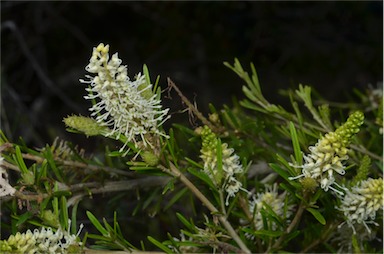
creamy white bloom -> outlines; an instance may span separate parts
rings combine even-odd
[[[334,231],[330,239],[331,242],[338,247],[337,253],[356,253],[352,242],[352,238],[356,238],[356,243],[360,250],[364,250],[364,242],[371,241],[376,238],[376,232],[372,232],[367,230],[363,224],[355,224],[353,228],[349,227],[348,224],[344,223]]]
[[[55,233],[51,228],[44,228],[38,229],[33,230],[35,231],[28,230],[24,233],[19,232],[14,235],[12,235],[6,240],[2,241],[1,247],[1,251],[7,251],[19,253],[67,253],[70,247],[74,248],[79,251],[82,243],[77,240],[79,235],[80,231],[79,231],[77,235],[71,234],[59,228]],[[82,229],[83,225],[81,223],[80,230]]]
[[[242,190],[248,193],[246,189],[242,188],[242,183],[236,179],[236,175],[243,173],[243,168],[239,160],[239,156],[234,153],[234,149],[228,148],[228,144],[226,143],[221,144],[221,171],[219,168],[217,158],[217,143],[218,141],[214,133],[206,126],[205,126],[201,132],[202,137],[203,141],[203,146],[201,150],[201,157],[204,163],[204,171],[211,179],[215,185],[223,190],[228,194],[225,201],[225,205],[229,206],[229,198],[234,197],[239,190]]]
[[[9,195],[13,196],[16,190],[9,184],[8,175],[7,171],[2,167],[4,158],[0,155],[0,197],[3,197]]]
[[[264,229],[263,218],[261,212],[264,208],[266,211],[267,204],[277,216],[281,218],[285,219],[289,218],[292,213],[292,206],[289,205],[288,204],[286,214],[284,209],[285,203],[286,193],[279,194],[278,192],[277,183],[271,186],[267,186],[265,192],[257,193],[249,203],[249,209],[251,214],[254,215],[254,223],[256,230],[260,230]],[[274,221],[270,221],[269,230],[276,230],[277,226]]]
[[[341,205],[337,208],[343,212],[347,223],[353,230],[355,234],[356,232],[353,224],[363,224],[370,233],[370,230],[367,224],[377,224],[374,222],[376,214],[379,210],[383,210],[383,182],[382,178],[376,179],[369,178],[369,179],[362,181],[355,186],[348,190],[346,192],[345,196],[341,200]]]
[[[291,164],[291,166],[302,168],[302,174],[288,179],[293,180],[304,177],[315,179],[324,191],[328,191],[330,189],[339,195],[343,195],[343,192],[333,187],[336,186],[341,189],[344,189],[336,183],[335,174],[344,175],[345,173],[345,167],[342,162],[348,159],[348,146],[353,136],[354,135],[359,132],[359,127],[363,124],[364,116],[362,112],[356,111],[350,115],[346,122],[335,131],[327,133],[323,138],[319,139],[315,146],[310,146],[309,149],[310,153],[303,156],[305,163],[302,165],[295,165]]]
[[[169,109],[162,109],[161,101],[156,94],[152,92],[152,85],[146,83],[145,76],[140,73],[132,80],[128,77],[127,68],[118,57],[117,53],[113,54],[111,58],[109,56],[109,45],[104,46],[101,42],[99,46],[93,49],[93,53],[89,63],[85,69],[96,76],[87,75],[88,80],[79,80],[91,86],[85,89],[90,93],[83,98],[99,101],[90,108],[92,115],[100,125],[107,126],[112,128],[108,135],[119,139],[122,133],[127,139],[125,145],[129,142],[135,143],[139,140],[143,141],[144,146],[151,144],[147,137],[148,134],[167,136],[159,130],[159,126],[166,120]]]
[[[314,146],[310,146],[309,149],[311,153],[303,156],[305,163],[301,166],[298,167],[302,168],[302,174],[298,176],[289,178],[292,180],[303,177],[309,177],[317,180],[320,184],[321,188],[327,191],[330,189],[341,195],[343,193],[331,186],[335,185],[341,188],[335,181],[334,171],[335,172],[341,175],[345,175],[345,166],[341,163],[349,158],[347,154],[348,149],[342,146],[338,139],[339,139],[337,133],[333,132],[327,134],[321,139],[319,139],[318,143]]]

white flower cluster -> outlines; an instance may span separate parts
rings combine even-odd
[[[78,251],[82,243],[77,241],[77,235],[72,235],[67,232],[60,229],[60,228],[54,233],[51,228],[43,228],[40,230],[36,229],[32,232],[33,231],[29,230],[25,233],[21,233],[19,232],[14,235],[11,235],[8,239],[1,242],[1,251],[16,253],[26,253],[30,254],[39,253],[69,253],[69,248],[73,248]]]
[[[236,179],[236,174],[239,174],[243,173],[243,168],[239,160],[239,156],[234,153],[234,149],[228,148],[228,144],[226,143],[221,144],[221,152],[222,156],[221,164],[222,170],[219,170],[218,166],[217,155],[217,141],[216,137],[206,125],[202,131],[203,142],[203,146],[201,150],[201,157],[204,163],[204,172],[211,178],[215,185],[221,188],[227,192],[227,196],[226,198],[225,205],[229,206],[229,198],[234,197],[239,190],[244,190],[242,191],[249,192],[243,188],[241,182]]]
[[[334,172],[344,176],[345,172],[345,166],[341,163],[348,159],[348,149],[347,147],[354,135],[359,132],[359,127],[363,124],[364,116],[362,112],[356,111],[350,115],[346,122],[335,131],[327,133],[323,138],[319,139],[315,146],[310,146],[309,149],[311,153],[303,156],[305,162],[302,166],[293,165],[291,166],[302,168],[302,174],[295,177],[290,177],[289,180],[294,180],[302,177],[315,179],[314,180],[320,184],[321,188],[325,191],[331,190],[340,195],[343,195],[343,192],[334,188],[333,185],[337,186],[338,188],[343,189],[341,186],[336,183]]]
[[[112,127],[112,129],[108,135],[119,139],[122,133],[127,139],[121,150],[122,151],[128,142],[133,142],[136,144],[138,138],[143,141],[144,146],[151,145],[145,134],[153,134],[165,136],[158,128],[167,118],[168,109],[161,109],[161,101],[156,94],[152,92],[152,85],[146,83],[145,76],[139,73],[132,82],[127,74],[127,67],[122,65],[122,60],[118,58],[118,54],[116,53],[109,57],[109,45],[105,45],[101,43],[93,49],[93,53],[89,63],[86,67],[86,71],[97,75],[94,77],[89,75],[85,76],[90,80],[80,80],[80,82],[91,85],[86,89],[90,95],[83,97],[90,100],[99,99],[99,101],[90,108],[91,114],[97,121],[100,125]]]
[[[343,212],[347,223],[353,230],[356,235],[354,224],[363,224],[370,233],[370,229],[367,225],[367,223],[377,224],[374,221],[376,214],[379,210],[383,210],[383,178],[375,179],[369,178],[369,179],[362,181],[358,184],[350,189],[352,190],[347,190],[345,196],[341,200],[341,205],[337,208]]]
[[[331,186],[336,184],[339,188],[343,188],[335,182],[335,178],[334,173],[335,172],[341,175],[345,175],[345,167],[341,162],[348,159],[348,154],[347,156],[348,148],[342,147],[336,136],[337,134],[333,132],[330,133],[326,134],[326,136],[318,141],[315,146],[310,146],[309,149],[311,153],[303,156],[305,163],[301,166],[302,170],[302,174],[298,176],[289,178],[292,180],[303,177],[309,177],[315,179],[320,182],[320,187],[326,191],[330,189],[341,195],[343,193]]]
[[[292,213],[292,206],[287,206],[286,212],[284,208],[285,204],[286,193],[279,194],[278,192],[277,183],[272,186],[267,186],[265,192],[257,193],[255,197],[249,202],[249,208],[250,212],[254,217],[254,224],[256,230],[260,230],[264,229],[263,218],[261,211],[266,210],[268,205],[274,213],[279,217],[284,219],[289,218]],[[269,225],[269,230],[276,230],[278,225],[273,221],[268,221]]]
[[[11,196],[15,193],[16,189],[15,189],[9,184],[7,171],[2,167],[4,158],[0,155],[0,197],[5,197],[3,196],[11,195]]]
[[[234,154],[234,149],[228,148],[228,144],[224,143],[222,145],[222,169],[225,175],[222,188],[225,189],[227,193],[226,204],[227,206],[229,203],[229,198],[235,196],[237,192],[241,189],[246,190],[242,188],[242,184],[236,179],[235,175],[243,173],[243,169],[241,164],[240,164],[238,155]],[[210,151],[202,151],[201,157],[204,162],[204,171],[215,183],[215,175],[218,175],[216,150],[212,150]]]
[[[360,250],[364,249],[364,242],[371,241],[376,238],[376,234],[366,230],[365,226],[361,224],[357,224],[352,228],[348,226],[349,225],[344,223],[334,231],[330,239],[333,244],[339,247],[336,253],[343,253],[341,254],[350,253],[357,253],[353,244],[357,244],[357,246]],[[353,243],[353,239],[354,237],[357,243]]]

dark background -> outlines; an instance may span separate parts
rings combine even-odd
[[[191,100],[196,100],[201,111],[207,111],[208,102],[212,102],[219,108],[223,103],[231,104],[231,96],[242,97],[241,87],[243,83],[238,77],[223,65],[223,60],[232,63],[236,56],[247,69],[251,61],[255,64],[265,96],[272,101],[279,103],[278,89],[297,87],[299,83],[313,85],[325,98],[335,101],[344,101],[353,88],[364,89],[369,84],[381,87],[383,64],[383,30],[382,1],[370,2],[144,2],[19,2],[1,1],[1,8],[1,126],[8,138],[14,141],[21,135],[29,145],[40,146],[52,142],[56,136],[74,140],[83,138],[66,132],[61,119],[71,113],[87,115],[90,102],[83,99],[85,87],[77,80],[83,77],[93,47],[100,42],[108,43],[112,53],[117,52],[127,66],[131,77],[141,70],[143,63],[147,64],[154,80],[159,73],[161,87],[166,88],[166,77],[171,77]],[[183,109],[178,97],[173,93],[172,100],[164,99],[164,104],[171,107],[171,113]]]

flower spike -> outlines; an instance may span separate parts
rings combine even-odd
[[[290,177],[290,180],[294,180],[302,177],[315,179],[320,185],[323,190],[328,191],[329,189],[343,196],[343,193],[332,186],[335,185],[342,189],[344,189],[335,182],[334,172],[344,176],[345,172],[345,166],[341,163],[348,159],[348,149],[347,147],[351,141],[352,137],[359,132],[359,127],[363,124],[364,116],[362,112],[358,111],[350,115],[347,121],[335,131],[326,134],[325,137],[321,138],[315,146],[310,146],[309,149],[311,153],[307,155],[304,155],[305,164],[300,166],[291,165],[291,166],[302,168],[302,174],[295,177]]]
[[[91,100],[99,100],[88,110],[92,111],[92,115],[100,125],[112,128],[107,135],[119,139],[121,134],[126,137],[126,141],[121,150],[123,150],[129,141],[137,145],[137,141],[142,141],[144,146],[151,145],[149,135],[159,135],[167,137],[158,127],[168,118],[167,114],[170,109],[162,109],[161,101],[152,91],[152,85],[147,83],[144,75],[140,73],[136,75],[135,80],[131,81],[127,74],[127,68],[119,58],[117,53],[113,54],[111,58],[109,55],[109,46],[102,43],[93,49],[92,56],[89,63],[85,68],[89,73],[96,74],[96,76],[87,75],[88,80],[80,80],[81,83],[90,84],[86,90],[90,93],[83,98]]]

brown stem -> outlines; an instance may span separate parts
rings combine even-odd
[[[300,204],[298,209],[294,218],[288,227],[285,231],[283,235],[276,241],[272,247],[268,248],[268,250],[264,253],[269,253],[273,250],[277,248],[278,248],[285,238],[287,234],[289,234],[296,226],[299,222],[305,208],[305,207],[303,200]]]
[[[88,169],[92,171],[101,171],[99,170],[105,171],[109,173],[113,173],[121,175],[131,176],[133,174],[130,172],[125,171],[119,169],[102,166],[92,165],[76,161],[65,160],[57,158],[55,160],[63,165],[72,167],[83,168]],[[45,158],[38,156],[30,154],[22,154],[23,158],[35,161],[39,163],[42,163],[45,159]]]
[[[188,98],[183,95],[183,94],[173,81],[168,77],[167,79],[168,83],[168,85],[174,89],[182,100],[195,115],[201,120],[203,124],[208,126],[210,129],[214,131],[217,130],[217,126],[216,128],[207,118],[205,118],[201,112],[197,110],[197,109],[188,99]]]
[[[321,243],[326,240],[333,231],[338,226],[335,224],[330,224],[330,226],[326,229],[322,232],[324,232],[321,236],[311,243],[306,246],[302,251],[299,252],[304,253],[306,253],[307,252]]]
[[[66,160],[58,158],[53,159],[65,166],[69,166],[71,167],[88,169],[92,171],[104,171],[113,174],[123,175],[128,176],[132,176],[132,172],[130,172],[114,168],[103,166],[91,165],[89,164],[76,161]],[[23,153],[22,156],[25,159],[32,160],[38,163],[43,163],[45,159],[43,157],[26,153]],[[20,169],[16,166],[9,163],[5,161],[3,161],[3,166],[6,166],[5,167],[16,171],[20,171]],[[0,146],[0,152],[1,152],[6,149],[12,148],[14,144],[10,143],[4,143],[4,144]]]
[[[16,193],[15,191],[14,196],[18,198],[18,199],[30,201],[40,201],[49,196],[48,194],[26,194],[22,192],[16,190]]]
[[[158,167],[161,169],[165,172],[172,175],[173,176],[179,178],[181,182],[189,188],[194,194],[211,212],[214,216],[217,216],[222,224],[227,230],[229,234],[239,246],[241,250],[245,253],[251,253],[250,251],[240,238],[232,226],[227,220],[225,216],[221,213],[219,211],[200,191],[193,183],[189,181],[189,179],[182,174],[171,162],[170,164],[170,168],[169,169],[161,165]]]

